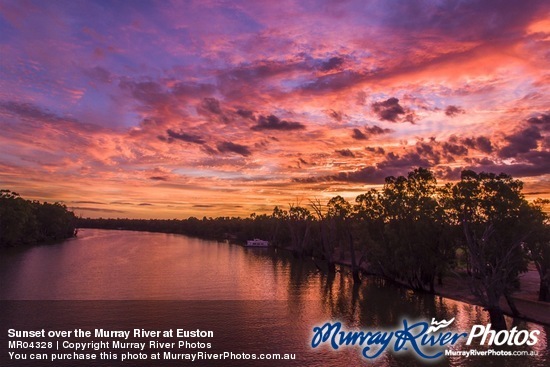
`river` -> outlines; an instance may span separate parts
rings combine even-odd
[[[360,286],[355,286],[347,269],[342,267],[333,279],[320,272],[312,261],[295,259],[283,251],[273,249],[251,248],[170,234],[82,229],[76,238],[58,244],[38,246],[16,251],[3,252],[0,261],[0,301],[3,307],[1,321],[4,327],[62,329],[150,330],[189,329],[214,330],[215,337],[211,340],[212,350],[253,353],[295,353],[296,359],[277,363],[244,359],[224,361],[218,365],[349,366],[354,365],[391,366],[423,365],[425,361],[412,351],[384,352],[377,358],[365,362],[360,346],[341,347],[337,351],[327,345],[311,348],[313,328],[328,322],[340,322],[348,330],[388,331],[403,328],[403,320],[411,322],[456,319],[450,328],[459,332],[469,332],[473,325],[487,325],[488,317],[481,308],[438,296],[415,292],[374,277],[365,279]],[[538,331],[538,342],[532,346],[507,346],[491,348],[504,353],[528,352],[537,356],[444,356],[429,365],[461,366],[549,366],[550,359],[547,327],[519,320],[508,319],[508,323],[519,330]],[[7,358],[3,349],[3,365],[53,366],[44,361],[30,364]],[[487,346],[459,344],[451,348],[457,351],[473,349],[487,352]],[[187,365],[174,361],[156,364],[149,360],[142,365]],[[213,362],[195,363],[189,365],[217,365]],[[4,329],[0,343],[7,345]],[[120,365],[105,360],[104,365]]]

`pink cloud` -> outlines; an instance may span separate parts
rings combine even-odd
[[[285,0],[281,2],[233,2],[224,5],[213,1],[162,3],[83,3],[67,7],[55,2],[4,3],[0,6],[1,58],[0,79],[0,154],[2,165],[0,184],[33,198],[73,202],[75,208],[90,216],[179,217],[230,214],[247,215],[253,208],[271,211],[270,205],[292,202],[295,198],[359,192],[371,184],[379,184],[385,176],[403,174],[419,164],[434,169],[442,179],[449,179],[463,168],[507,170],[537,187],[548,178],[548,130],[546,125],[549,66],[544,61],[550,29],[544,16],[549,10],[547,2],[479,1],[458,4],[452,10],[450,3],[431,4],[349,1],[320,4]]]

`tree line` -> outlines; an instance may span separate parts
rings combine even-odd
[[[462,172],[460,181],[439,186],[434,175],[429,169],[417,168],[406,176],[387,177],[381,190],[372,189],[356,197],[353,203],[340,196],[333,197],[325,203],[316,198],[303,203],[289,204],[287,208],[275,207],[271,214],[251,215],[247,218],[226,217],[178,220],[82,219],[78,223],[83,227],[142,230],[185,234],[209,239],[228,240],[241,243],[255,237],[266,239],[273,245],[289,249],[298,257],[313,257],[320,268],[331,274],[335,273],[337,264],[344,262],[350,265],[354,281],[359,283],[363,273],[379,274],[419,290],[434,291],[435,284],[443,282],[444,277],[459,273],[467,280],[472,293],[489,312],[494,328],[505,328],[505,323],[499,300],[506,298],[513,312],[517,313],[511,294],[519,286],[519,277],[532,261],[540,276],[539,300],[550,302],[550,239],[549,218],[542,208],[549,202],[541,199],[529,203],[522,192],[524,183],[505,174]]]
[[[60,203],[51,203],[26,200],[16,193],[8,190],[0,190],[0,247],[9,247],[46,242],[62,240],[76,235],[76,218],[73,212],[69,211],[66,206]]]

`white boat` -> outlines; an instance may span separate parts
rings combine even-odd
[[[255,238],[257,239],[247,241],[246,247],[266,247],[269,245],[268,241],[263,240],[259,239]]]

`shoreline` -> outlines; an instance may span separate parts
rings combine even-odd
[[[550,326],[550,303],[538,301],[538,274],[536,270],[531,269],[520,275],[520,289],[514,292],[511,297],[521,316],[514,316],[504,297],[500,301],[501,308],[506,316],[517,318],[547,326]],[[444,285],[435,285],[435,294],[440,296],[483,307],[470,292],[468,287],[467,280],[457,277],[448,276],[443,279]]]
[[[521,316],[514,316],[503,296],[500,305],[505,315],[509,317],[516,318],[546,326],[550,326],[550,303],[538,301],[538,295],[539,279],[538,272],[530,266],[527,272],[520,275],[520,289],[511,295]],[[435,285],[435,292],[424,291],[411,288],[408,284],[377,274],[368,271],[362,264],[360,267],[363,276],[380,276],[387,280],[411,290],[415,292],[422,292],[462,302],[484,308],[471,293],[466,279],[457,274],[454,276],[447,276],[443,278],[443,285]],[[351,269],[351,261],[347,258],[346,260],[337,262],[337,264]]]

